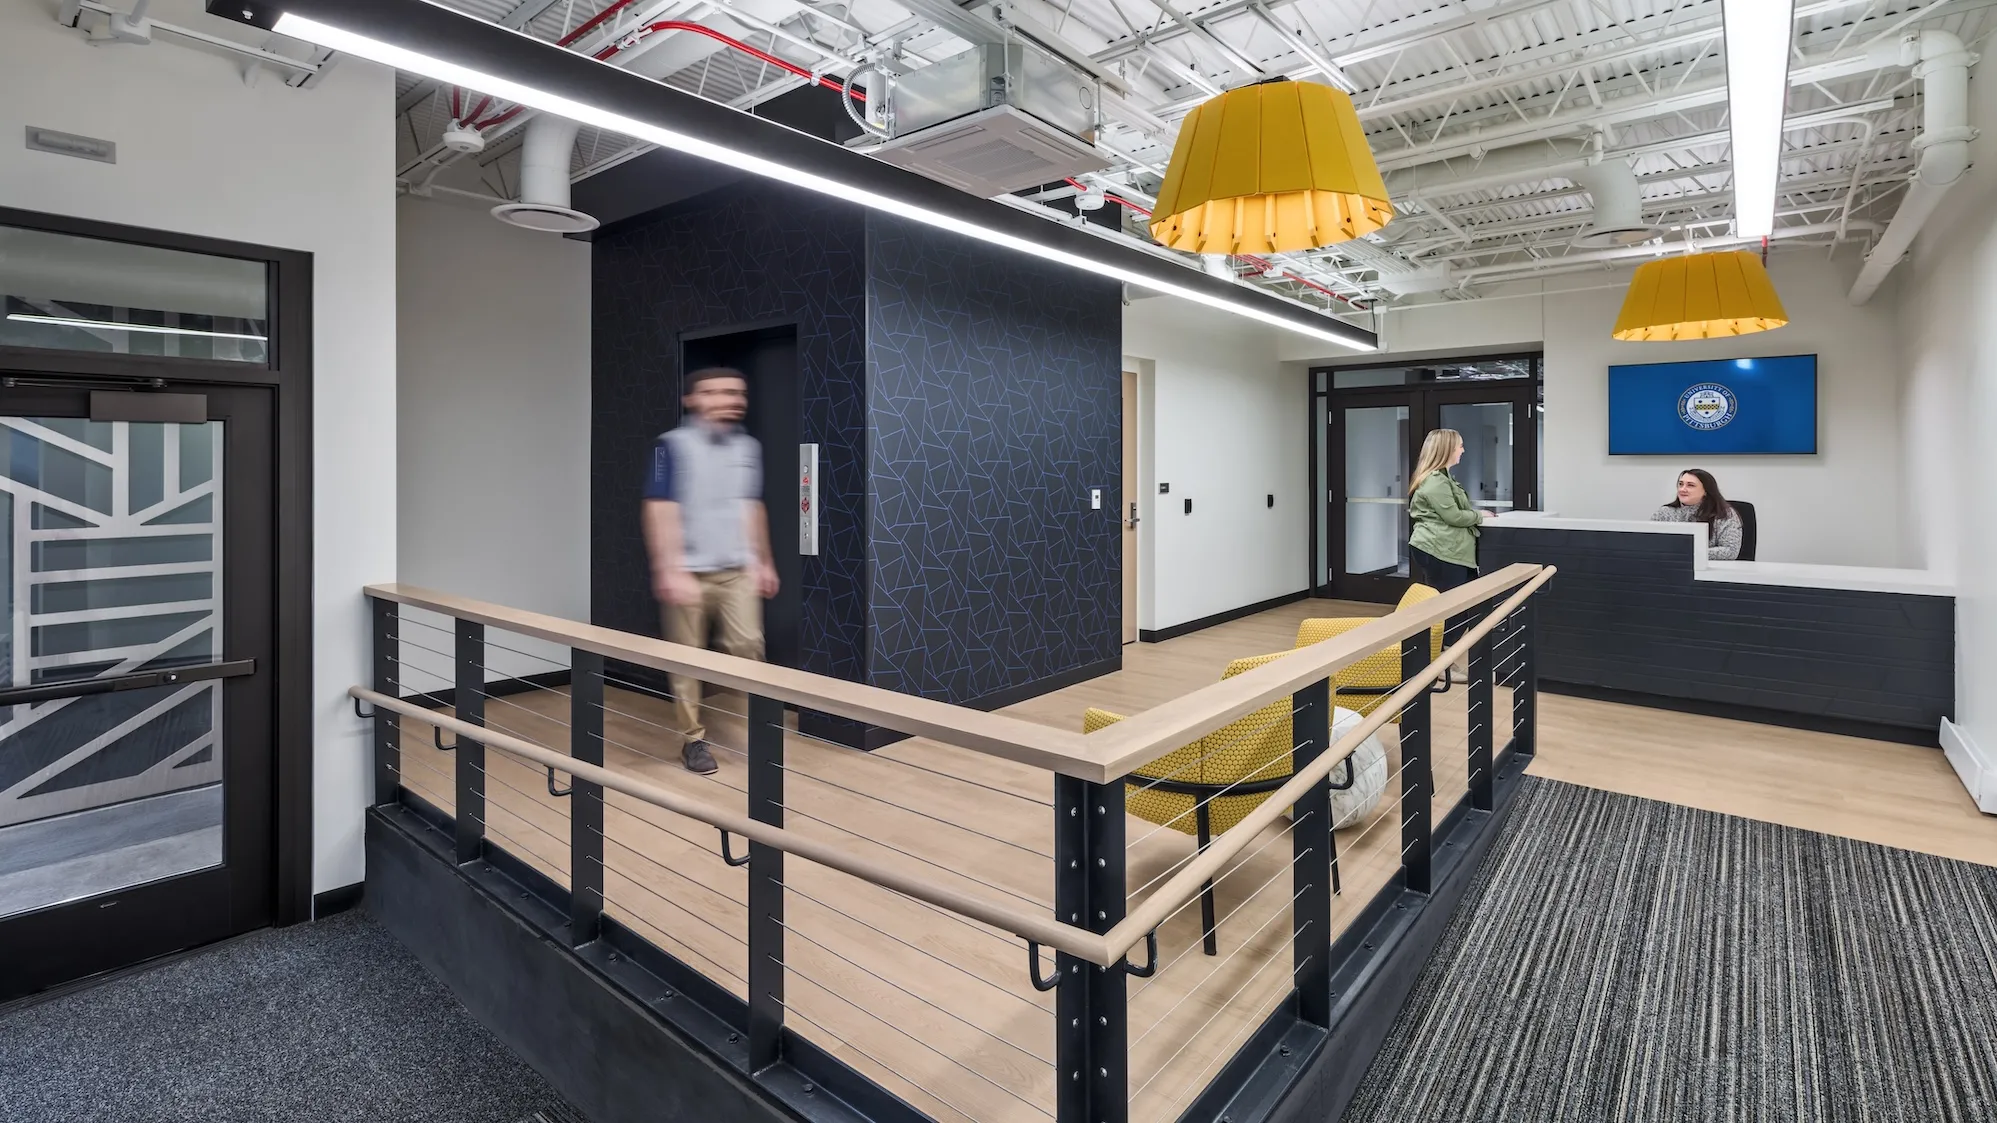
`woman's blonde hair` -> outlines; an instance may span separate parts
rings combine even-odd
[[[1431,473],[1438,470],[1447,470],[1450,460],[1463,445],[1461,435],[1454,429],[1440,428],[1429,432],[1423,444],[1417,467],[1409,488],[1410,497]]]

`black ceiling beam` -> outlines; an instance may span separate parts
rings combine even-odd
[[[283,11],[589,105],[1017,238],[1111,266],[1142,285],[1147,279],[1245,307],[1305,331],[1330,335],[1366,350],[1378,346],[1375,334],[1280,297],[1217,278],[1145,251],[968,194],[921,175],[581,55],[558,46],[422,0],[210,0],[211,13],[269,28]]]

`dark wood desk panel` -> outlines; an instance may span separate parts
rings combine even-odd
[[[1931,738],[1954,705],[1954,602],[1953,597],[1695,580],[1690,539],[1679,534],[1493,527],[1483,529],[1479,562],[1491,568],[1519,561],[1558,565],[1560,573],[1539,596],[1539,672],[1552,683],[1772,711],[1815,719],[1917,730]]]

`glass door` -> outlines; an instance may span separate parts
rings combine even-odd
[[[1321,396],[1316,454],[1327,503],[1316,543],[1319,595],[1384,603],[1396,601],[1415,577],[1408,564],[1408,487],[1424,440],[1436,428],[1454,429],[1464,437],[1464,457],[1452,472],[1478,508],[1496,513],[1537,507],[1537,358],[1467,361],[1452,367],[1396,367],[1319,373],[1314,392]]]
[[[1519,407],[1513,402],[1469,402],[1465,403],[1440,403],[1436,427],[1457,430],[1464,439],[1464,456],[1453,472],[1475,507],[1496,514],[1516,509],[1520,500],[1514,484],[1518,481]]]
[[[1415,434],[1411,432],[1412,402],[1340,405],[1331,411],[1336,441],[1333,528],[1334,594],[1355,599],[1393,599],[1408,580],[1408,485],[1415,447]]]
[[[69,389],[42,377],[40,387],[9,378],[0,390],[0,551],[10,626],[0,637],[0,949],[0,1000],[268,924],[273,904],[270,656],[272,635],[272,438],[269,389],[212,387],[194,393]]]

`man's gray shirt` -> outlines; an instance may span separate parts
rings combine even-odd
[[[680,426],[658,436],[644,492],[645,499],[676,502],[680,507],[684,566],[689,571],[699,573],[739,569],[749,566],[755,557],[748,538],[745,503],[762,498],[762,462],[759,442],[736,426],[713,426],[689,416]]]

